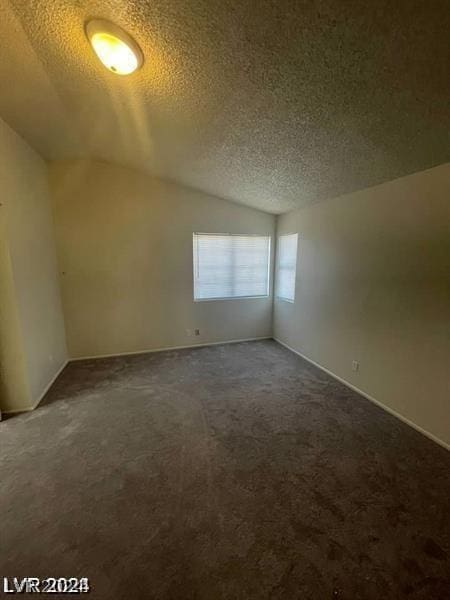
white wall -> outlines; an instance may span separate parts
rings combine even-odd
[[[192,232],[222,232],[274,235],[275,217],[271,215],[152,178],[134,170],[102,162],[65,161],[51,164],[50,171],[63,302],[69,351],[71,357],[89,356],[140,351],[191,344],[270,336],[272,332],[272,298],[258,299],[239,299],[193,303]],[[187,337],[186,329],[200,328],[200,337]]]
[[[1,343],[0,364],[2,379],[0,406],[5,411],[32,408],[39,399],[47,386],[66,360],[65,334],[59,288],[53,226],[47,181],[47,168],[45,163],[16,133],[0,119],[0,167],[1,213],[0,222],[2,237],[0,249],[0,314],[0,333]]]
[[[274,336],[347,381],[441,440],[450,444],[450,164],[442,166],[280,216],[277,233],[299,232],[296,295],[294,305],[276,299],[274,309]],[[352,372],[351,365],[353,359],[360,361],[360,372]]]

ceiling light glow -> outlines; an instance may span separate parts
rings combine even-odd
[[[96,19],[87,23],[86,28],[86,33],[93,49],[97,56],[106,68],[114,73],[121,75],[126,75],[132,73],[142,65],[143,61],[143,57],[142,52],[137,43],[123,29],[108,21]]]

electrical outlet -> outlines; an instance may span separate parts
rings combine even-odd
[[[186,331],[186,335],[189,337],[193,336],[192,335],[192,331],[193,330],[189,329],[184,330]]]
[[[353,360],[352,363],[352,370],[356,372],[357,371],[359,370],[359,362],[355,360]]]
[[[194,329],[194,334],[195,336],[199,336],[200,334],[200,330],[198,329]]]

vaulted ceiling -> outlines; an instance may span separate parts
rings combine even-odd
[[[364,0],[30,0],[3,0],[0,6],[0,115],[47,159],[93,157],[135,167],[209,193],[272,212],[278,213],[418,171],[450,160],[450,2],[446,0]],[[106,71],[95,57],[84,34],[84,22],[91,17],[109,18],[133,35],[142,48],[146,59],[142,69],[125,78]]]

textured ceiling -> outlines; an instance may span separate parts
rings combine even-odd
[[[450,1],[302,0],[2,0],[0,7],[0,115],[48,159],[93,157],[130,165],[216,195],[276,213],[418,171],[450,160],[450,56],[449,51]],[[88,17],[109,17],[132,34],[144,50],[145,64],[139,72],[123,78],[107,72],[93,55],[83,32],[84,23]]]

